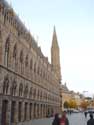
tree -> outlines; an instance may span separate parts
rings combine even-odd
[[[70,101],[69,99],[69,107],[72,108],[77,108],[77,104],[76,101],[71,99]]]
[[[69,103],[66,101],[65,101],[63,106],[65,107],[63,108],[69,108]]]
[[[86,110],[88,105],[88,101],[83,100],[81,103],[80,107],[84,109],[85,110]]]

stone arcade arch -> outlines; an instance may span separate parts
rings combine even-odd
[[[3,100],[2,105],[2,116],[1,123],[2,125],[6,125],[7,123],[7,115],[8,105],[8,101],[7,100]]]

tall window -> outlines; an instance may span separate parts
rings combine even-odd
[[[13,57],[16,61],[17,53],[17,44],[14,45],[13,53]]]
[[[13,55],[15,66],[18,64],[16,64],[17,58],[17,44],[15,44],[13,50]]]
[[[30,91],[29,96],[31,99],[32,95],[32,87],[30,87]]]
[[[10,34],[6,40],[5,47],[5,57],[4,61],[6,66],[8,67],[9,56],[9,52],[10,40]]]
[[[27,84],[24,90],[24,97],[27,97],[28,91],[28,87]]]
[[[27,68],[28,64],[28,56],[27,54],[25,61],[25,65]]]
[[[3,94],[7,94],[8,93],[9,81],[8,75],[6,76],[5,76],[3,84]]]
[[[20,63],[23,63],[23,51],[21,51],[20,54]]]
[[[32,64],[33,66],[32,60],[31,58],[30,63],[30,70],[32,70]]]
[[[23,51],[20,52],[20,57],[21,69],[21,73],[23,72],[23,68],[22,70],[23,66],[22,68],[23,62]]]
[[[39,96],[40,93],[38,88],[37,97],[39,100],[40,96],[39,98],[40,94]]]
[[[19,87],[19,96],[22,96],[23,92],[23,84],[21,83]]]
[[[34,96],[35,99],[36,97],[36,89],[35,87],[33,95],[34,93],[33,97]]]
[[[11,95],[15,96],[16,92],[17,84],[15,80],[15,78],[12,84],[11,91]]]
[[[37,72],[38,74],[39,76],[40,70],[39,66]]]
[[[36,74],[36,62],[34,65],[34,71]]]

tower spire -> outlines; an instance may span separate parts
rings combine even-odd
[[[58,47],[58,42],[57,38],[56,29],[54,25],[53,35],[52,42],[52,46],[54,46]]]
[[[61,77],[60,64],[60,60],[59,49],[57,37],[56,32],[55,25],[54,27],[52,41],[51,54],[51,59],[52,69],[55,73],[60,83]]]

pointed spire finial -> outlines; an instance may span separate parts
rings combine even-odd
[[[54,24],[53,35],[52,42],[52,46],[57,46],[58,48],[58,43],[56,31],[55,25]]]
[[[54,24],[54,26],[53,35],[54,33],[56,37],[56,29]]]
[[[54,32],[56,32],[55,28],[55,24],[54,27]]]

